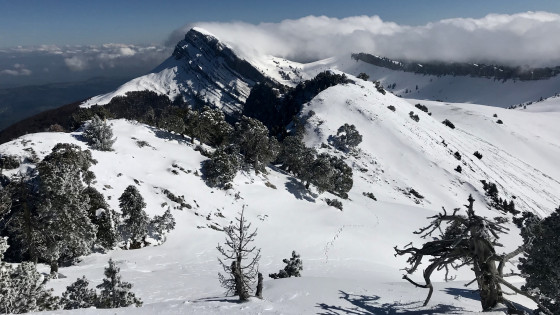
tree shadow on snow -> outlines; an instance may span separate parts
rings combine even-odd
[[[225,303],[240,304],[244,302],[240,301],[238,297],[225,297],[221,296],[223,297],[214,297],[202,298],[195,300],[191,301],[194,303],[205,302],[218,302]]]
[[[386,314],[463,314],[465,310],[462,308],[450,305],[437,304],[437,305],[422,307],[423,301],[404,303],[383,303],[379,302],[380,298],[379,296],[370,296],[347,293],[343,291],[339,291],[341,295],[340,299],[346,300],[353,306],[343,306],[329,305],[325,303],[319,303],[317,307],[321,308],[323,311],[317,314],[325,315],[352,314],[353,315]]]
[[[478,290],[473,289],[453,288],[445,288],[443,291],[448,294],[454,296],[459,296],[465,298],[467,298],[473,300],[480,301],[480,296],[478,292]]]
[[[288,182],[286,182],[285,186],[288,191],[289,192],[294,195],[297,199],[304,200],[311,202],[315,202],[315,199],[313,195],[306,189],[304,185],[294,178],[290,178]]]
[[[152,126],[146,126],[146,127],[153,132],[156,137],[162,139],[169,140],[173,140],[185,145],[194,146],[191,142],[189,137],[186,137],[182,135],[176,134],[166,131],[160,129]]]

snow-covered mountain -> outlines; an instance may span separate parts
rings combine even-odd
[[[404,257],[395,257],[393,247],[421,241],[418,235],[411,234],[442,208],[451,209],[461,207],[471,193],[476,200],[475,209],[478,214],[493,218],[502,213],[488,206],[481,180],[496,183],[501,197],[514,201],[517,209],[546,216],[560,204],[560,137],[560,111],[556,110],[557,98],[547,99],[541,109],[513,110],[467,103],[476,99],[498,100],[489,91],[518,93],[510,99],[520,104],[525,96],[514,83],[491,83],[481,98],[463,99],[476,94],[450,87],[448,94],[465,103],[457,103],[400,98],[390,93],[381,93],[374,83],[352,76],[361,72],[369,73],[372,78],[391,83],[398,78],[403,86],[439,84],[443,94],[445,83],[459,78],[429,78],[405,73],[391,72],[346,58],[334,58],[310,64],[301,64],[266,56],[244,61],[231,49],[203,30],[194,28],[178,45],[172,57],[151,73],[127,83],[114,92],[88,100],[83,106],[108,103],[112,97],[131,91],[148,89],[172,97],[183,95],[188,100],[200,97],[229,113],[239,113],[254,84],[263,80],[292,85],[327,69],[346,73],[351,82],[334,86],[324,90],[303,106],[300,117],[306,117],[304,142],[310,147],[342,157],[353,170],[353,187],[342,202],[343,212],[328,205],[326,200],[340,197],[306,189],[300,181],[273,165],[267,168],[267,174],[256,174],[252,171],[238,172],[229,191],[208,187],[201,176],[201,163],[206,159],[188,138],[133,121],[111,120],[116,141],[112,152],[91,151],[98,163],[91,168],[97,179],[93,185],[103,194],[112,208],[119,211],[118,198],[128,185],[136,185],[147,203],[146,211],[151,218],[170,208],[178,224],[163,245],[135,250],[113,250],[106,254],[97,253],[84,257],[76,265],[59,269],[65,277],[48,282],[58,294],[83,274],[95,285],[100,284],[108,258],[113,258],[121,269],[123,280],[133,283],[133,290],[144,302],[144,307],[111,310],[81,309],[82,314],[300,314],[457,313],[479,312],[481,308],[474,286],[464,287],[474,277],[468,267],[458,272],[456,281],[443,283],[443,272],[434,276],[435,292],[429,305],[421,306],[427,293],[401,279],[406,262]],[[262,248],[260,270],[265,275],[263,299],[239,305],[234,298],[225,298],[218,281],[217,244],[224,241],[223,228],[231,223],[245,204],[247,218],[258,230],[256,245]],[[33,148],[39,158],[45,157],[56,143],[65,142],[88,148],[78,132],[30,134],[0,145],[0,153],[28,157]],[[344,153],[328,145],[328,139],[344,123],[353,124],[364,137],[355,154]],[[282,268],[282,259],[289,257],[293,249],[301,254],[304,267],[301,278],[273,280],[265,276]],[[510,224],[511,232],[502,239],[504,253],[521,243],[517,228]],[[465,78],[461,89],[486,86],[486,79]],[[532,309],[535,305],[523,297],[514,296],[510,299]],[[172,200],[166,191],[182,198],[187,207]],[[416,108],[417,103],[425,105],[431,115]],[[452,129],[441,123],[446,118],[456,126]],[[34,166],[28,160],[20,169]],[[475,150],[482,154],[482,160],[473,155]],[[8,175],[16,173],[17,169],[3,172]],[[411,112],[419,117],[418,121],[411,119]],[[58,310],[49,314],[72,313]],[[424,98],[420,92],[410,97]],[[47,272],[48,266],[41,265],[41,270]],[[513,262],[507,268],[516,268]]]
[[[222,109],[229,114],[238,113],[249,94],[252,86],[257,82],[271,81],[248,62],[238,57],[234,51],[211,34],[200,28],[194,28],[187,33],[184,39],[177,44],[173,53],[168,59],[150,73],[126,83],[113,92],[92,98],[85,102],[82,106],[105,105],[115,96],[125,94],[130,91],[150,90],[168,96],[172,99],[182,96],[191,103],[202,101]]]
[[[452,102],[481,104],[500,107],[507,107],[550,97],[560,92],[560,76],[556,75],[548,79],[523,81],[512,79],[506,81],[489,78],[447,75],[427,75],[390,69],[354,59],[351,55],[334,57],[314,62],[303,64],[272,56],[248,55],[236,51],[202,28],[193,28],[185,35],[185,39],[178,43],[172,56],[149,74],[138,78],[124,84],[115,91],[89,99],[82,106],[107,104],[112,97],[131,91],[148,90],[167,95],[171,98],[182,95],[192,103],[196,103],[195,98],[212,104],[230,114],[239,113],[254,83],[268,81],[293,86],[304,80],[311,79],[320,72],[334,69],[357,76],[361,72],[368,74],[372,81],[379,81],[394,94],[406,98]]]

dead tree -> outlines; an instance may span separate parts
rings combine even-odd
[[[258,263],[260,259],[260,250],[251,245],[258,231],[249,232],[251,224],[247,222],[244,213],[245,205],[237,218],[235,223],[224,229],[226,236],[225,246],[219,245],[216,247],[223,257],[218,259],[226,275],[219,273],[220,284],[227,290],[226,295],[237,295],[241,301],[247,301],[253,289],[255,280],[258,274]],[[232,261],[228,266],[224,261],[230,260]]]
[[[458,213],[461,208],[456,208],[450,215],[443,207],[443,212],[431,217],[432,221],[429,225],[414,232],[425,239],[429,237],[433,239],[427,242],[419,249],[410,244],[401,249],[395,247],[396,255],[410,255],[407,261],[411,266],[404,269],[407,273],[402,277],[417,287],[430,289],[423,306],[429,302],[433,292],[431,276],[434,271],[445,270],[445,281],[452,280],[449,274],[451,269],[456,270],[464,266],[471,266],[476,278],[465,286],[477,281],[483,311],[491,310],[499,303],[505,304],[514,311],[513,304],[505,299],[501,286],[502,284],[517,293],[525,296],[536,302],[546,313],[551,314],[534,296],[518,289],[504,279],[507,275],[502,274],[506,262],[523,252],[529,244],[524,244],[511,253],[499,255],[494,248],[502,245],[498,243],[499,235],[509,230],[502,225],[508,221],[502,217],[489,219],[476,215],[473,209],[474,199],[469,195],[466,216]],[[429,256],[429,264],[423,272],[424,284],[418,283],[407,276],[413,274],[421,263],[424,256]],[[435,232],[439,232],[440,236],[434,236]]]

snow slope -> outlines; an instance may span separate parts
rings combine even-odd
[[[426,217],[433,215],[443,206],[449,209],[462,206],[470,193],[476,198],[475,208],[478,213],[493,217],[499,213],[486,207],[480,179],[497,182],[501,197],[515,197],[516,208],[546,215],[560,204],[560,172],[556,161],[560,148],[558,113],[533,113],[466,104],[424,102],[433,113],[431,117],[412,106],[414,100],[407,101],[391,94],[381,95],[371,83],[350,77],[357,83],[335,86],[322,92],[304,107],[302,115],[315,112],[307,123],[305,142],[321,150],[341,155],[332,148],[320,148],[343,123],[354,124],[363,136],[359,154],[344,157],[354,172],[354,185],[341,211],[327,205],[324,199],[336,196],[306,191],[297,180],[273,167],[266,176],[243,171],[236,176],[232,190],[224,191],[207,187],[199,175],[201,163],[205,158],[195,151],[189,140],[148,126],[123,120],[112,120],[116,140],[114,152],[92,151],[99,163],[91,168],[97,176],[96,186],[105,196],[112,207],[118,210],[118,199],[127,185],[136,185],[146,200],[148,214],[153,217],[171,207],[178,225],[163,245],[128,251],[120,250],[86,256],[75,266],[60,268],[65,277],[49,282],[58,295],[78,277],[85,275],[95,285],[101,282],[108,258],[116,259],[125,281],[133,282],[135,294],[144,300],[144,307],[112,310],[80,310],[79,314],[228,314],[245,313],[296,314],[319,313],[323,314],[412,312],[433,314],[477,312],[481,310],[474,287],[463,287],[473,276],[469,270],[460,271],[456,282],[443,283],[441,274],[434,275],[436,290],[428,307],[421,306],[427,292],[403,281],[401,268],[406,266],[404,257],[394,257],[393,247],[421,241],[411,232],[427,223]],[[224,234],[218,230],[230,223],[243,205],[247,205],[247,217],[259,231],[256,245],[262,248],[261,272],[265,275],[264,299],[241,304],[224,297],[218,281],[217,244],[224,241]],[[57,142],[71,142],[86,148],[76,132],[30,134],[0,146],[0,152],[27,156],[31,147],[43,158]],[[265,276],[283,267],[282,259],[288,257],[293,249],[300,253],[304,263],[303,278],[272,280]],[[521,241],[512,225],[512,233],[503,238],[504,252],[513,249]],[[163,192],[164,188],[183,198],[192,208],[180,210]],[[421,200],[406,193],[412,187],[425,197]],[[440,123],[446,117],[457,126],[453,130]],[[410,110],[421,116],[418,123],[408,117]],[[475,149],[484,154],[482,161],[472,157]],[[378,202],[363,196],[364,191],[374,193]],[[534,307],[521,297],[511,297],[515,301]],[[505,122],[502,126],[495,123],[494,112]],[[462,153],[461,162],[452,157],[455,151]],[[464,167],[461,175],[453,170],[459,164]],[[150,145],[140,147],[137,141],[146,141]],[[396,107],[395,113],[387,108],[388,104]],[[50,313],[63,314],[72,312],[58,311]]]

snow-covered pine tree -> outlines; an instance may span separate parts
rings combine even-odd
[[[83,132],[83,136],[91,147],[93,149],[103,151],[113,151],[112,146],[116,140],[113,138],[113,134],[111,126],[104,120],[100,119],[98,115],[94,115],[89,123],[86,124]]]
[[[273,137],[268,137],[268,129],[259,121],[255,119],[244,116],[236,123],[235,130],[236,128],[234,139],[236,144],[239,146],[240,152],[244,157],[244,162],[249,165],[250,165],[258,172],[264,172],[266,165],[274,160],[278,154],[280,147],[277,140]]]
[[[138,298],[129,290],[133,287],[130,283],[121,281],[120,269],[111,258],[108,262],[109,266],[105,268],[105,278],[101,284],[96,287],[101,290],[98,298],[96,307],[101,308],[116,308],[129,306],[133,304],[138,307],[142,306],[143,302]]]
[[[129,248],[134,249],[140,248],[143,244],[144,240],[148,233],[148,228],[149,220],[148,216],[143,209],[147,206],[143,198],[138,190],[134,185],[129,185],[125,190],[119,199],[119,204],[122,214],[124,224],[124,228],[127,233],[131,243]]]
[[[90,253],[94,242],[97,229],[88,216],[89,200],[87,195],[82,194],[85,188],[83,184],[83,175],[87,173],[90,166],[97,162],[92,158],[89,150],[83,151],[76,144],[59,143],[52,150],[37,166],[40,182],[39,194],[41,199],[37,209],[37,217],[40,224],[41,233],[37,233],[40,245],[37,249],[40,258],[50,262],[54,277],[58,271],[58,263],[60,259],[70,260],[76,257]]]
[[[560,255],[560,236],[558,232],[560,229],[560,206],[551,215],[541,220],[535,215],[531,213],[524,213],[522,219],[517,222],[521,229],[521,234],[525,243],[529,245],[520,261],[519,269],[526,278],[526,282],[522,289],[530,293],[538,298],[544,307],[554,314],[560,314],[560,265],[557,263]]]
[[[74,283],[67,287],[65,292],[63,292],[62,297],[61,303],[64,309],[69,310],[74,309],[89,308],[96,305],[97,297],[96,290],[88,288],[89,282],[87,278],[84,275],[82,278],[78,278]]]
[[[287,265],[277,273],[269,274],[269,278],[270,277],[274,279],[293,277],[301,277],[300,271],[303,271],[302,261],[299,254],[293,250],[292,257],[288,259],[283,259],[283,262]]]
[[[203,142],[212,145],[217,146],[225,144],[229,139],[233,131],[233,127],[225,121],[225,115],[222,110],[215,108],[213,109],[207,106],[204,106],[199,116],[200,131],[199,138]]]
[[[36,269],[34,264],[29,262],[25,262],[14,268],[3,261],[3,255],[8,248],[7,238],[0,238],[0,312],[8,314],[11,313],[17,314],[29,312],[55,310],[59,308],[59,299],[52,295],[52,289],[46,289],[44,285],[48,280],[48,278],[44,278]]]
[[[95,224],[97,226],[96,243],[97,244],[107,250],[114,249],[118,242],[120,238],[116,228],[119,226],[119,215],[114,210],[110,209],[102,209],[97,216]]]
[[[331,136],[329,140],[336,148],[345,152],[348,152],[355,149],[362,141],[362,136],[356,129],[355,125],[350,125],[346,123],[340,127],[337,131],[336,136]]]
[[[314,158],[317,153],[313,148],[307,148],[303,142],[303,137],[299,135],[287,136],[282,143],[280,152],[277,159],[282,163],[282,167],[286,170],[291,172],[295,175],[299,177],[303,175],[306,168],[313,163]]]
[[[226,295],[237,295],[241,301],[248,301],[251,292],[253,292],[254,283],[258,275],[258,263],[260,259],[260,250],[252,245],[257,234],[257,230],[249,231],[251,225],[244,216],[245,206],[244,206],[236,219],[237,223],[231,225],[224,229],[226,236],[225,248],[218,244],[217,249],[224,258],[218,258],[220,264],[226,274],[219,273],[220,284],[227,290]],[[232,262],[227,264],[228,260]]]
[[[165,235],[175,228],[175,220],[169,209],[167,209],[162,216],[157,215],[150,221],[149,228],[151,237],[160,241],[163,242],[165,241]]]
[[[210,159],[203,162],[203,171],[207,184],[212,187],[216,187],[227,188],[227,184],[231,182],[235,177],[240,167],[241,160],[237,152],[228,148],[218,148],[212,155]]]

